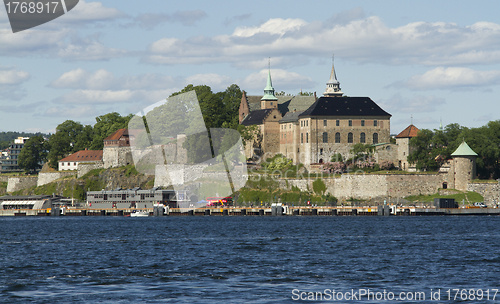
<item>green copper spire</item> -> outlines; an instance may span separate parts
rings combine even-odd
[[[278,100],[276,96],[275,95],[275,91],[272,85],[271,75],[270,70],[270,58],[269,61],[269,68],[268,75],[267,84],[264,90],[264,95],[261,100]]]

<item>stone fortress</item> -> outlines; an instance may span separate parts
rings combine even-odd
[[[339,153],[346,159],[351,156],[351,148],[358,143],[371,144],[375,147],[374,158],[377,162],[390,161],[402,171],[416,171],[406,159],[411,151],[410,139],[416,136],[419,130],[412,124],[397,135],[395,144],[390,142],[390,115],[368,97],[355,97],[343,96],[333,63],[331,73],[323,97],[309,96],[276,96],[272,83],[270,69],[263,96],[247,96],[244,90],[239,110],[239,120],[242,125],[249,126],[255,125],[259,131],[259,135],[244,148],[247,159],[261,155],[268,157],[280,153],[293,160],[294,164],[302,163],[310,170],[322,163],[329,162],[332,155]],[[324,178],[327,192],[340,199],[403,198],[412,195],[424,195],[435,194],[440,189],[455,189],[461,191],[476,191],[485,197],[485,203],[499,202],[500,188],[499,184],[473,183],[477,155],[464,141],[448,161],[434,174],[414,172],[410,174],[344,174],[336,178]],[[132,135],[125,129],[120,129],[105,139],[102,161],[78,164],[77,176],[81,177],[92,169],[119,167],[134,164],[130,144]],[[185,164],[187,159],[186,152],[181,143],[186,139],[180,134],[176,140],[162,148],[165,159],[177,171],[175,181],[164,174],[155,173],[155,186],[165,186],[182,183],[202,175],[209,177],[203,170],[206,166],[200,165],[188,170]],[[38,178],[9,178],[8,192],[10,192],[36,185],[44,185],[72,172],[56,172],[54,173],[41,173]],[[313,179],[282,179],[279,184],[283,189],[295,186],[304,191],[312,188]]]

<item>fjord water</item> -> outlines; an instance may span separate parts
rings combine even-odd
[[[426,300],[412,303],[454,303],[460,300],[442,300],[446,289],[500,289],[500,217],[270,217],[205,217],[188,217],[126,218],[120,217],[0,218],[0,302],[8,303],[107,302],[135,303],[139,302],[204,303],[293,303],[293,290],[320,292],[328,288],[343,292],[365,288],[373,291],[410,292],[427,292]],[[441,302],[430,300],[429,290],[441,289]],[[339,302],[370,303],[374,301],[355,300]],[[493,302],[490,296],[490,301],[474,301],[478,303]],[[387,304],[392,301],[375,301]]]

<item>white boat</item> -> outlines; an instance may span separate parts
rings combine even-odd
[[[130,217],[145,217],[149,216],[149,212],[141,210],[134,210],[130,213]]]

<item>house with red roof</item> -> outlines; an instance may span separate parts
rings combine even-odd
[[[58,161],[58,171],[71,170],[77,170],[80,163],[94,163],[102,161],[103,157],[103,150],[89,150],[85,149],[72,154]]]

